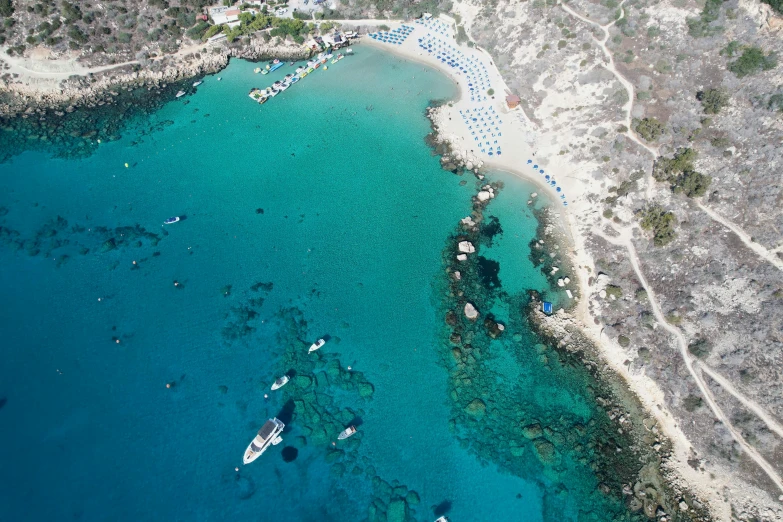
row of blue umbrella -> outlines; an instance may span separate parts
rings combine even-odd
[[[543,169],[539,169],[539,165],[533,163],[533,159],[528,159],[527,163],[532,165],[534,171],[538,170],[539,174],[544,176],[544,179],[546,183],[555,188],[557,193],[559,194],[564,206],[567,206],[567,202],[565,199],[566,197],[564,193],[562,193],[562,188],[558,186],[556,181],[553,176],[547,175]]]

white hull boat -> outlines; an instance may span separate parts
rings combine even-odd
[[[197,81],[192,84],[193,87],[196,87],[202,84],[204,82],[202,81]]]
[[[271,387],[272,391],[276,390],[282,387],[288,383],[289,382],[289,378],[286,374],[284,376],[277,379],[276,380]]]
[[[348,438],[355,434],[357,430],[355,426],[350,426],[341,432],[338,437],[338,440],[343,440]]]
[[[319,339],[319,340],[312,344],[307,352],[310,353],[319,349],[324,345],[325,345],[326,341],[323,339]]]
[[[448,522],[448,519],[444,516],[442,516],[435,520],[437,521],[434,522]]]
[[[172,224],[177,222],[180,221],[180,217],[179,216],[175,216],[170,218],[169,218],[164,221],[164,224]]]
[[[180,91],[176,94],[176,98],[179,98],[185,95],[187,93],[184,91]]]
[[[274,418],[267,421],[258,432],[246,450],[243,457],[243,463],[247,465],[255,460],[268,449],[269,446],[276,445],[283,441],[280,434],[285,427],[284,423],[276,418]]]

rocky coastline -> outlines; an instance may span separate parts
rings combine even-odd
[[[483,285],[477,258],[483,238],[484,210],[502,189],[502,184],[486,183],[481,162],[454,151],[448,140],[442,139],[432,118],[433,109],[427,109],[432,131],[425,140],[440,158],[442,169],[460,175],[470,171],[477,180],[477,193],[473,198],[473,211],[459,225],[443,254],[445,274],[445,329],[443,342],[449,349],[443,360],[450,373],[451,398],[461,407],[456,408],[455,432],[462,436],[460,427],[469,429],[472,420],[490,415],[495,401],[488,400],[481,385],[487,383],[478,370],[489,351],[488,341],[510,335],[522,342],[520,324],[528,329],[536,340],[536,349],[541,357],[559,361],[561,365],[583,368],[590,377],[590,394],[595,397],[595,406],[606,414],[605,422],[588,430],[586,446],[591,447],[602,463],[592,466],[599,481],[599,490],[609,498],[617,498],[634,517],[662,522],[713,520],[707,504],[693,492],[669,463],[672,444],[627,384],[604,360],[600,350],[583,332],[575,315],[579,284],[570,285],[575,295],[551,317],[541,312],[542,296],[533,290],[526,296],[502,296],[506,301],[514,301],[520,317],[508,319],[508,326],[481,312],[492,307],[492,301],[500,295]],[[562,290],[564,274],[576,274],[567,231],[563,230],[556,211],[546,207],[532,210],[538,222],[536,238],[530,242],[530,260],[546,276],[551,292]],[[510,441],[508,451],[512,457],[523,456],[525,439],[532,440],[535,455],[547,467],[557,468],[559,458],[548,458],[567,450],[548,441],[574,428],[561,418],[544,428],[542,419],[524,419],[522,432],[503,433],[510,439],[520,435],[521,441]],[[495,455],[483,448],[475,448],[480,458],[496,462],[514,472],[514,463],[504,462],[503,447]],[[478,396],[470,401],[468,396],[471,392]]]
[[[166,103],[172,100],[179,90],[188,90],[195,79],[218,72],[227,66],[231,58],[235,58],[257,61],[278,58],[284,60],[302,60],[311,57],[311,51],[301,46],[258,45],[223,48],[218,52],[197,52],[168,57],[145,64],[132,64],[94,75],[72,77],[61,82],[57,90],[49,91],[31,88],[21,83],[5,82],[0,91],[0,138],[4,144],[0,153],[0,161],[7,161],[12,157],[27,150],[45,151],[57,157],[76,158],[90,156],[101,142],[115,141],[136,117],[153,113]]]

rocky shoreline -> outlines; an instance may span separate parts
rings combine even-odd
[[[258,45],[224,49],[219,53],[193,53],[178,57],[168,57],[147,67],[129,65],[93,76],[81,76],[62,81],[58,91],[31,90],[22,84],[6,84],[7,91],[0,98],[0,138],[4,144],[0,152],[0,163],[27,150],[43,151],[62,158],[77,158],[90,156],[101,143],[119,139],[130,123],[140,116],[153,113],[173,99],[178,91],[190,88],[194,79],[218,72],[227,66],[231,58],[259,61],[275,57],[285,60],[305,60],[313,53],[300,46],[277,46]],[[155,128],[141,129],[141,135],[153,132]]]
[[[148,60],[85,76],[74,76],[61,82],[58,89],[48,92],[30,87],[17,81],[0,81],[6,93],[0,100],[0,118],[11,118],[15,116],[42,115],[43,111],[54,110],[61,112],[71,112],[79,108],[91,108],[112,104],[119,91],[140,88],[144,88],[151,92],[164,89],[171,84],[218,72],[227,66],[231,57],[255,61],[277,58],[284,60],[302,60],[310,57],[312,52],[304,46],[255,44],[247,46],[230,47],[210,50],[207,46],[180,56],[165,56],[158,60]]]
[[[541,313],[541,299],[537,292],[531,292],[527,299],[519,299],[519,319],[509,318],[509,335],[520,336],[513,333],[523,323],[538,340],[542,358],[548,352],[564,365],[584,368],[592,382],[590,391],[595,397],[596,406],[605,412],[608,426],[590,429],[588,437],[601,456],[602,464],[593,468],[600,482],[599,489],[603,494],[620,499],[629,512],[657,522],[693,521],[706,522],[713,519],[706,504],[692,492],[669,462],[672,445],[628,385],[604,360],[599,348],[582,332],[574,315],[579,294],[575,289],[575,298],[551,317]],[[443,360],[451,375],[452,400],[461,404],[466,389],[480,390],[475,384],[484,380],[476,370],[488,347],[481,342],[501,337],[508,327],[491,316],[482,316],[482,311],[491,305],[493,291],[482,288],[475,260],[478,255],[476,246],[482,242],[483,210],[503,187],[495,184],[486,184],[481,170],[483,163],[454,151],[448,141],[441,138],[432,116],[435,109],[427,109],[433,131],[425,140],[440,157],[442,169],[461,175],[467,170],[477,178],[477,193],[473,199],[473,212],[459,224],[458,233],[451,238],[443,256],[446,273],[447,289],[444,342],[451,353]],[[567,232],[563,230],[548,206],[540,210],[533,209],[538,225],[536,237],[530,244],[530,259],[545,275],[552,291],[562,290],[563,274],[575,274]],[[521,436],[532,441],[538,459],[546,466],[552,465],[547,456],[566,450],[547,442],[569,427],[554,425],[546,428],[554,437],[547,435],[537,422],[522,429]],[[455,410],[463,425],[469,426],[471,419],[488,415],[493,405],[482,396]],[[524,455],[523,444],[512,442],[509,450],[512,456]],[[485,450],[477,450],[479,457],[502,462],[502,452],[489,456]],[[465,387],[463,381],[474,385]],[[479,197],[486,192],[490,197]]]

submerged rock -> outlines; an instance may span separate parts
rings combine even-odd
[[[480,399],[473,399],[465,408],[465,412],[469,415],[476,417],[483,417],[486,411],[486,404]]]
[[[545,439],[539,439],[534,442],[535,454],[541,463],[546,465],[553,464],[557,460],[557,456],[555,448],[553,444]]]
[[[541,426],[537,423],[526,426],[522,428],[522,433],[525,438],[532,440],[541,437],[543,434],[543,430]]]

